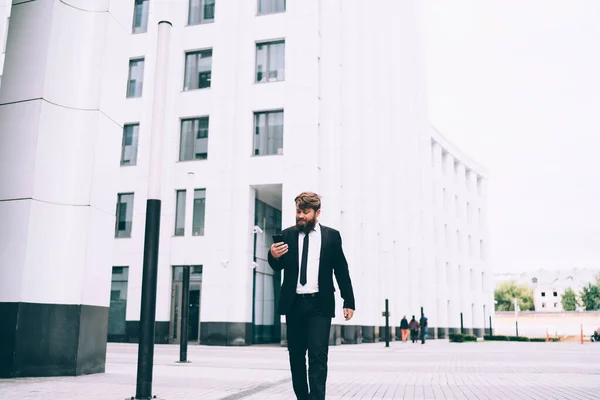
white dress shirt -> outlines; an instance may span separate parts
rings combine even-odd
[[[309,244],[307,262],[307,280],[306,285],[302,286],[300,282],[303,242],[304,244],[305,233],[300,232],[298,236],[298,264],[299,268],[298,273],[297,290],[297,294],[315,293],[319,291],[318,282],[319,267],[321,248],[321,229],[319,224],[317,223],[314,228],[309,234]]]

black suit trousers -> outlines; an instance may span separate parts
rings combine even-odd
[[[287,340],[293,387],[298,400],[325,400],[329,337],[332,318],[323,314],[319,306],[317,296],[306,296],[296,295],[291,310],[286,316]],[[306,354],[307,349],[309,363],[307,384]]]

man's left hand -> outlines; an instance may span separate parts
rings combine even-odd
[[[354,311],[354,310],[349,308],[345,308],[343,309],[344,313],[344,316],[346,321],[350,320],[352,318]]]

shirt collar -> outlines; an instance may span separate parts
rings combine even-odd
[[[309,234],[313,232],[320,234],[321,232],[321,228],[319,223],[317,222],[314,227],[313,229]],[[305,233],[303,232],[299,232],[303,235],[305,235]]]

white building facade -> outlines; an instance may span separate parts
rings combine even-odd
[[[153,87],[158,21],[172,22],[162,164],[162,208],[156,316],[156,343],[178,343],[181,318],[181,267],[191,266],[189,340],[205,344],[236,345],[285,341],[285,318],[276,315],[280,277],[265,262],[272,235],[295,222],[294,196],[307,189],[322,195],[321,223],[340,230],[356,297],[356,316],[344,323],[339,295],[330,340],[334,344],[378,341],[385,299],[389,299],[392,326],[398,326],[402,315],[419,317],[422,308],[429,321],[430,337],[441,337],[460,328],[461,312],[464,329],[481,335],[493,303],[485,252],[488,242],[486,219],[487,178],[484,171],[428,125],[422,5],[416,2],[381,1],[369,9],[378,18],[364,18],[364,4],[339,0],[294,2],[282,0],[148,0],[116,1],[39,0],[13,3],[4,79],[0,92],[0,202],[2,262],[15,268],[0,268],[0,306],[15,312],[26,303],[40,306],[19,318],[37,319],[41,314],[74,307],[85,317],[70,317],[83,333],[96,323],[107,340],[136,341],[138,336]],[[85,371],[78,354],[71,354],[65,374],[103,371],[102,340],[98,337],[90,347]],[[31,370],[43,375],[50,364]],[[21,137],[7,133],[17,131],[29,132]],[[41,53],[47,62],[32,62]]]

